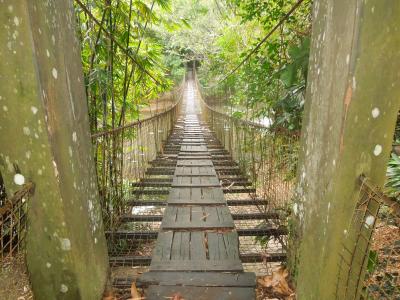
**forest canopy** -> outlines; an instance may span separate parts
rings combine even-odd
[[[85,3],[86,10],[76,5],[80,28],[79,33],[82,45],[82,54],[91,118],[92,131],[114,128],[138,119],[141,109],[162,93],[181,83],[187,61],[196,61],[198,67],[198,77],[206,95],[225,95],[214,104],[219,109],[229,107],[233,116],[258,121],[279,130],[285,127],[296,134],[300,128],[304,99],[311,27],[310,20],[311,1],[303,1],[296,10],[262,45],[241,68],[221,83],[223,76],[238,65],[243,59],[285,15],[297,1],[225,0],[160,0],[146,1],[118,0],[92,1]]]

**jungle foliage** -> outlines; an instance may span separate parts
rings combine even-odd
[[[219,4],[216,14],[222,25],[217,33],[206,59],[202,60],[200,71],[200,78],[206,93],[217,95],[214,105],[222,109],[229,107],[234,116],[262,122],[276,131],[283,131],[298,134],[300,130],[306,84],[310,44],[311,22],[311,1],[304,1],[296,10],[241,68],[225,79],[224,75],[235,68],[262,39],[283,17],[297,1],[287,1],[277,0],[269,1],[247,0],[243,1],[229,0],[223,4]]]
[[[209,96],[210,103],[216,108],[230,113],[235,117],[263,123],[273,131],[299,136],[305,97],[311,30],[311,0],[305,0],[296,10],[249,59],[244,65],[226,77],[283,17],[298,0],[291,0],[136,0],[87,0],[84,4],[87,10],[76,4],[76,11],[82,48],[82,56],[92,132],[112,129],[139,119],[141,110],[162,93],[180,82],[184,75],[186,62],[196,61],[199,79],[205,95]],[[391,179],[388,185],[398,184],[397,159],[392,157],[389,173]],[[399,141],[398,130],[395,140]]]
[[[84,3],[89,12],[76,5],[77,16],[82,47],[82,56],[93,132],[120,126],[139,117],[140,109],[164,91],[169,89],[183,77],[185,62],[196,60],[200,66],[199,75],[203,86],[213,86],[225,74],[235,67],[280,20],[296,1],[226,0],[139,0],[89,0]],[[311,26],[310,21],[310,1],[305,1],[296,11],[251,58],[242,68],[210,92],[224,94],[221,105],[231,107],[231,111],[237,116],[257,120],[268,119],[273,127],[277,129],[287,128],[292,131],[298,131],[301,123],[301,113],[303,109]]]
[[[94,158],[96,163],[98,184],[103,203],[103,214],[107,216],[119,209],[127,183],[123,177],[123,163],[122,154],[126,140],[137,138],[136,131],[124,130],[120,133],[114,133],[115,129],[150,116],[142,113],[145,107],[150,107],[150,115],[153,114],[151,102],[157,101],[162,93],[173,88],[176,77],[168,70],[180,68],[179,61],[175,62],[170,54],[166,53],[162,40],[155,29],[163,24],[168,23],[161,13],[170,14],[170,0],[88,0],[84,2],[76,0],[75,4],[78,27],[78,34],[81,44],[82,60],[89,111],[91,129],[92,133],[107,132],[101,139],[94,139]],[[181,23],[176,22],[175,26],[180,27]]]
[[[161,93],[171,88],[176,79],[169,70],[174,70],[181,66],[171,59],[171,54],[165,53],[162,39],[158,36],[154,26],[167,23],[160,12],[170,13],[170,0],[139,1],[135,0],[89,0],[82,4],[86,7],[76,4],[76,12],[79,28],[78,33],[81,40],[82,49],[81,49],[87,96],[89,102],[91,127],[92,132],[114,128],[138,119],[141,108],[149,104],[150,100],[157,98]],[[177,22],[176,26],[182,26]]]
[[[389,162],[387,173],[387,180],[386,185],[388,194],[394,197],[400,198],[400,156],[399,156],[394,153],[392,153],[391,158]]]

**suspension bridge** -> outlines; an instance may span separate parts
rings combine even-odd
[[[251,183],[218,140],[202,115],[202,104],[192,70],[184,84],[182,101],[176,123],[157,158],[150,162],[151,167],[146,170],[147,176],[138,182],[132,184],[135,199],[151,194],[152,200],[136,200],[129,203],[128,212],[122,216],[120,228],[127,228],[129,223],[152,222],[161,222],[159,229],[154,231],[141,232],[117,229],[113,232],[108,232],[111,267],[149,265],[149,271],[138,277],[135,271],[113,279],[115,287],[129,289],[134,281],[140,287],[145,288],[145,298],[150,299],[164,299],[178,294],[185,299],[255,299],[255,272],[245,272],[242,263],[281,262],[287,255],[282,251],[263,256],[259,253],[240,253],[239,238],[269,236],[284,237],[288,231],[283,227],[257,226],[267,219],[279,219],[279,213],[262,211],[266,204],[264,200],[255,198],[255,189],[251,187]],[[132,255],[138,250],[138,242],[140,238],[147,240],[156,239],[151,258]],[[159,206],[165,207],[162,214],[147,214],[145,209],[139,214],[132,213],[138,205],[153,208]],[[225,194],[249,195],[245,199],[225,200]],[[253,221],[254,228],[236,226],[235,221]],[[229,205],[240,209],[244,206],[249,213],[231,213]],[[121,239],[126,246],[121,250],[114,246],[121,244]]]
[[[37,299],[165,299],[180,300],[255,299],[259,290],[269,292],[278,286],[282,297],[294,297],[294,292],[288,284],[288,271],[281,266],[289,266],[299,299],[395,299],[399,296],[398,255],[399,203],[382,192],[399,105],[399,5],[383,1],[315,0],[312,36],[302,134],[272,129],[225,113],[223,103],[231,95],[225,89],[201,88],[196,73],[196,62],[189,63],[184,81],[167,96],[171,106],[147,118],[125,123],[129,83],[145,78],[160,86],[159,77],[145,69],[146,62],[139,59],[129,46],[129,32],[126,46],[112,32],[116,27],[111,5],[105,5],[101,21],[82,1],[74,0],[97,31],[89,71],[96,59],[99,39],[106,39],[107,67],[104,72],[113,79],[114,54],[119,53],[125,76],[121,91],[92,95],[85,89],[80,42],[75,32],[76,12],[72,1],[21,1],[1,0],[0,19],[5,28],[0,33],[0,77],[6,84],[0,85],[0,256],[2,264],[15,254],[22,254],[30,274],[29,283]],[[251,68],[251,56],[259,53],[262,45],[275,35],[305,1],[298,0],[294,5],[242,61],[215,84],[224,84],[240,68]],[[116,115],[115,97],[123,95],[120,117]],[[102,124],[98,123],[97,112],[104,108]],[[108,113],[108,99],[112,102],[111,117]],[[131,30],[131,15],[125,27]]]

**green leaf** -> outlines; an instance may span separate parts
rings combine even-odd
[[[375,270],[378,263],[378,255],[377,251],[370,250],[368,260],[367,270],[369,274],[373,274]]]
[[[244,114],[243,112],[237,111],[233,113],[232,116],[233,117],[239,119],[243,118]]]
[[[190,24],[187,19],[183,18],[181,18],[181,20],[182,24],[186,26],[186,28],[191,29],[192,28]]]

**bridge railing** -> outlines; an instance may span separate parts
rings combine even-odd
[[[34,189],[34,185],[31,183],[27,183],[18,191],[14,195],[6,197],[1,203],[0,210],[0,261],[1,261],[9,256],[13,256],[25,248],[25,239],[27,224],[27,215],[28,203]]]
[[[400,261],[400,237],[399,233],[400,221],[400,204],[397,199],[386,196],[379,188],[374,186],[368,178],[361,176],[359,182],[360,186],[358,202],[355,208],[351,224],[346,230],[339,264],[340,268],[336,291],[336,299],[398,299],[400,295],[399,267]]]
[[[94,155],[97,168],[97,173],[98,183],[102,204],[104,222],[106,231],[117,227],[119,223],[119,217],[125,212],[126,206],[126,200],[124,196],[129,194],[131,188],[131,184],[138,181],[145,176],[145,172],[149,162],[156,158],[157,153],[163,151],[163,143],[169,135],[178,116],[179,104],[181,100],[183,84],[168,95],[172,98],[168,101],[174,103],[171,107],[160,113],[142,120],[136,121],[121,127],[93,134],[92,137],[94,148]]]
[[[292,134],[271,131],[268,127],[257,123],[237,118],[217,110],[209,104],[209,99],[213,97],[201,90],[200,84],[197,81],[199,96],[202,100],[202,113],[205,118],[223,145],[231,154],[234,160],[238,162],[241,169],[251,180],[258,194],[253,197],[260,197],[267,200],[269,209],[285,209],[289,205],[294,192],[295,176],[298,157],[299,143],[299,136]]]

